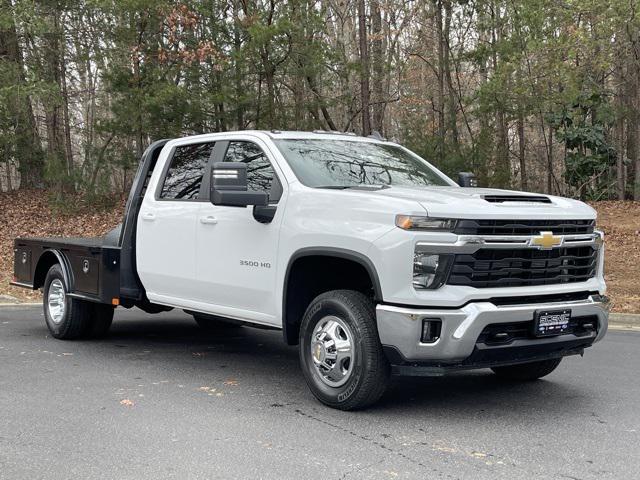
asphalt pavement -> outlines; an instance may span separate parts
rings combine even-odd
[[[176,311],[151,316],[137,310],[118,310],[110,336],[100,341],[58,341],[49,336],[39,307],[0,307],[0,479],[165,479],[361,479],[628,479],[640,479],[640,332],[612,331],[582,357],[567,357],[559,368],[544,380],[523,384],[505,383],[486,370],[435,378],[396,378],[379,405],[362,412],[342,412],[323,407],[309,393],[298,366],[296,348],[284,345],[280,332],[241,328],[205,333],[188,316]]]

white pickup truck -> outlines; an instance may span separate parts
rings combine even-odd
[[[178,307],[193,315],[201,326],[224,320],[282,330],[286,343],[299,346],[300,364],[311,391],[322,403],[344,410],[367,407],[381,397],[392,375],[432,375],[460,369],[490,368],[498,375],[513,380],[532,380],[551,373],[566,355],[580,354],[606,334],[609,310],[603,275],[603,235],[595,229],[596,211],[580,201],[552,196],[473,187],[474,176],[462,172],[458,185],[422,158],[399,145],[374,138],[327,132],[242,131],[210,134],[155,142],[145,152],[133,185],[122,226],[101,239],[15,239],[15,285],[44,290],[44,315],[52,336],[63,339],[106,335],[116,306],[137,307],[152,313]]]

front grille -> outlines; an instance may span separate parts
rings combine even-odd
[[[551,231],[556,235],[583,234],[590,234],[594,232],[595,221],[586,219],[584,220],[465,220],[459,220],[454,233],[461,235],[500,235],[504,236],[527,235],[538,235],[542,231]]]
[[[565,247],[549,250],[523,249],[480,249],[472,254],[456,254],[447,283],[451,285],[471,286],[477,288],[530,286],[582,282],[595,276],[597,261],[597,251],[590,246],[580,246],[576,247]]]

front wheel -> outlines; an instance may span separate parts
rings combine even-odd
[[[500,367],[493,367],[492,371],[499,376],[508,380],[521,381],[532,381],[543,377],[549,374],[555,370],[561,362],[562,358],[556,358],[547,360]]]
[[[308,307],[302,321],[300,332],[300,361],[305,379],[313,394],[323,403],[331,407],[343,410],[361,409],[375,403],[385,391],[389,382],[390,368],[381,346],[378,334],[373,301],[360,292],[348,290],[335,290],[320,295],[314,299]]]

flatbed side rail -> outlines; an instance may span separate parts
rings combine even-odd
[[[55,264],[60,264],[64,274],[66,290],[70,296],[96,302],[114,304],[119,303],[120,247],[100,246],[96,239],[18,239],[14,241],[14,276],[12,285],[34,289],[42,288],[49,268]]]

